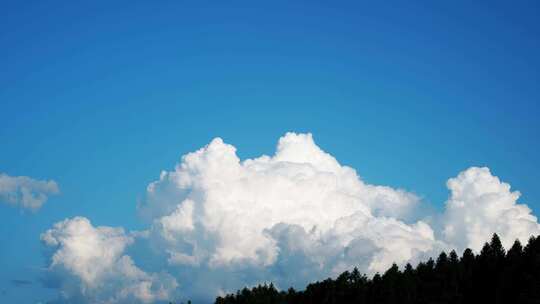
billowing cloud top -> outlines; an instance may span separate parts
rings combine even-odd
[[[374,248],[367,269],[371,271],[381,270],[393,262],[411,259],[416,253],[432,249],[433,233],[425,223],[419,222],[413,225],[407,225],[397,219],[418,201],[413,194],[387,187],[378,187],[366,184],[360,180],[353,169],[339,164],[333,157],[316,146],[310,134],[299,134],[289,133],[280,139],[275,155],[240,161],[233,146],[226,144],[220,139],[214,139],[207,147],[183,157],[182,162],[174,172],[163,172],[159,180],[148,187],[147,200],[141,207],[142,212],[154,216],[153,233],[163,240],[171,264],[194,265],[206,264],[211,267],[215,267],[251,264],[258,266],[273,265],[286,248],[279,241],[293,231],[305,233],[312,241],[306,248],[295,248],[302,251],[309,251],[325,239],[330,239],[343,249],[353,244],[367,243]],[[340,266],[327,260],[329,256],[323,256],[317,263],[329,270]],[[395,235],[381,232],[388,229],[395,231]],[[386,218],[387,214],[397,218]]]
[[[309,281],[326,277],[356,266],[370,274],[384,270],[394,262],[401,264],[415,261],[436,254],[442,249],[472,247],[477,250],[493,232],[500,233],[506,245],[518,237],[524,239],[540,232],[538,222],[526,206],[517,204],[519,193],[511,192],[508,184],[502,183],[485,168],[470,168],[447,182],[451,195],[441,222],[432,227],[444,227],[436,232],[425,220],[410,221],[411,211],[420,201],[413,193],[393,188],[367,184],[359,178],[354,169],[340,165],[336,159],[318,147],[310,134],[288,133],[279,140],[275,155],[241,161],[236,154],[236,149],[219,138],[198,151],[185,155],[173,171],[161,173],[160,178],[148,186],[145,198],[139,205],[140,214],[151,221],[149,229],[135,238],[115,228],[92,227],[86,219],[77,218],[57,224],[41,237],[45,243],[56,248],[51,257],[50,271],[77,278],[78,286],[61,287],[65,295],[91,297],[95,303],[125,302],[129,293],[131,301],[149,302],[174,293],[186,297],[211,298],[217,294],[243,286],[271,280],[281,287],[302,286]],[[176,278],[178,285],[170,278],[165,285],[159,285],[155,274],[149,274],[136,267],[130,257],[123,254],[124,248],[134,241],[148,244],[155,259],[166,263],[147,263],[159,268],[151,271],[166,271]],[[113,284],[100,285],[99,282],[117,282]],[[102,263],[97,268],[88,266]]]
[[[35,211],[39,209],[47,200],[50,195],[59,194],[59,188],[56,182],[52,180],[46,181],[38,180],[30,178],[31,177],[21,176],[13,177],[3,173],[0,173],[0,201],[8,204]]]
[[[498,177],[492,175],[488,168],[473,167],[448,180],[447,185],[451,192],[451,197],[446,203],[446,209],[443,233],[446,241],[458,248],[470,247],[478,250],[483,244],[494,232],[498,233],[504,246],[509,248],[517,237],[525,242],[532,235],[540,235],[540,227],[535,216],[531,214],[531,210],[525,204],[517,204],[520,192],[510,192],[510,185],[500,181]]]

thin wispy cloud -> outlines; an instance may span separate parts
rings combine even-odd
[[[53,180],[39,180],[25,176],[10,176],[4,173],[0,173],[0,202],[13,206],[28,210],[35,211],[39,210],[47,201],[50,195],[57,195],[60,191],[58,184]]]
[[[33,282],[28,280],[14,279],[12,281],[11,279],[11,284],[16,287],[24,287],[29,286],[33,284]]]

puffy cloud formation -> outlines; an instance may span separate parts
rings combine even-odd
[[[62,292],[60,301],[84,303],[149,303],[159,300],[169,299],[177,285],[176,280],[167,274],[149,274],[143,271],[136,266],[130,256],[123,254],[125,248],[133,242],[133,237],[125,234],[123,228],[101,227],[93,227],[88,219],[81,217],[75,217],[55,224],[53,228],[42,234],[41,238],[45,245],[52,248],[53,252],[47,275],[57,279],[57,283]]]
[[[52,180],[47,181],[43,181],[30,178],[31,177],[21,176],[13,177],[3,173],[0,173],[0,201],[8,204],[35,211],[39,209],[47,200],[49,195],[59,194],[59,188],[56,182]]]
[[[331,276],[356,266],[363,272],[370,274],[383,271],[393,263],[413,263],[452,248],[461,250],[468,246],[478,251],[493,232],[497,232],[506,247],[517,238],[524,241],[534,234],[540,234],[540,229],[536,219],[526,205],[518,204],[519,192],[510,192],[510,186],[491,174],[489,169],[473,167],[448,180],[447,185],[451,193],[444,214],[432,217],[438,221],[410,220],[420,200],[411,192],[384,186],[370,185],[362,180],[352,168],[339,164],[335,158],[318,148],[310,134],[288,133],[280,139],[274,155],[240,161],[234,147],[217,138],[200,150],[184,155],[174,170],[162,172],[158,180],[148,185],[145,197],[138,205],[139,214],[150,222],[148,230],[141,233],[126,234],[120,228],[94,227],[84,218],[76,218],[59,223],[42,235],[43,241],[53,249],[49,271],[57,276],[63,297],[73,302],[110,303],[160,301],[176,293],[185,298],[211,300],[215,295],[266,281],[273,281],[279,287],[303,287],[307,282]],[[146,248],[143,255],[148,273],[137,267],[124,250],[134,242]]]
[[[240,161],[233,146],[226,144],[218,138],[202,149],[184,156],[173,172],[162,172],[160,179],[148,186],[146,199],[140,207],[141,214],[153,219],[150,235],[155,245],[167,254],[169,265],[193,268],[192,275],[196,281],[199,269],[236,273],[241,268],[248,280],[258,281],[253,273],[264,274],[261,278],[273,278],[279,285],[304,283],[308,280],[336,274],[354,265],[362,265],[363,270],[369,273],[385,270],[393,262],[401,263],[416,259],[440,247],[430,226],[421,221],[409,225],[402,220],[419,201],[412,193],[387,187],[370,185],[363,182],[352,168],[340,165],[335,158],[321,150],[314,142],[311,134],[288,133],[280,139],[275,155]],[[230,279],[217,277],[216,287],[226,285]],[[299,272],[308,270],[304,278],[293,277]]]
[[[525,205],[516,203],[521,193],[516,191],[512,192],[509,184],[500,181],[498,177],[492,175],[488,168],[471,167],[454,178],[448,179],[447,186],[451,192],[451,197],[446,203],[446,208],[443,233],[444,237],[452,246],[461,249],[467,247],[479,250],[494,232],[499,235],[504,246],[508,249],[517,238],[525,242],[532,235],[540,235],[540,227],[535,216],[531,214],[531,210]]]

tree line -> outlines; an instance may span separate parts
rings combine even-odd
[[[334,279],[330,278],[309,284],[304,290],[298,291],[292,288],[280,291],[272,284],[260,285],[250,289],[246,288],[216,299],[215,304],[327,304],[350,303],[374,304],[397,303],[411,304],[454,303],[540,303],[540,237],[531,237],[524,248],[518,239],[506,253],[498,235],[494,234],[490,242],[486,242],[479,254],[475,254],[471,249],[466,249],[460,257],[455,251],[441,253],[435,261],[431,258],[415,267],[408,263],[402,270],[395,263],[382,274],[377,273],[370,279],[355,268],[351,271],[346,271]]]

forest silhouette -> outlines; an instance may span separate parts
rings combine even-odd
[[[214,304],[320,304],[355,303],[377,304],[396,303],[540,303],[540,237],[531,237],[524,248],[517,239],[510,249],[506,252],[498,236],[494,234],[490,242],[485,244],[479,254],[475,255],[471,249],[465,249],[461,257],[454,251],[441,253],[436,260],[430,259],[415,266],[408,264],[401,270],[395,263],[382,274],[375,274],[372,279],[359,272],[357,268],[343,273],[335,279],[330,278],[309,284],[303,291],[297,291],[290,287],[287,291],[279,291],[271,284],[260,285],[250,289],[246,288],[216,299]]]

